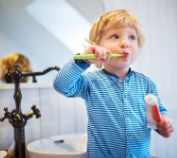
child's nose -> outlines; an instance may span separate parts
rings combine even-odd
[[[120,45],[122,48],[126,48],[129,47],[129,43],[128,39],[122,39]]]

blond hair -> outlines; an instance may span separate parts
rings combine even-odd
[[[145,40],[145,38],[142,31],[142,26],[140,22],[132,15],[126,10],[122,9],[123,10],[116,10],[108,12],[102,15],[93,25],[90,31],[90,33],[89,40],[86,39],[87,42],[91,44],[96,44],[98,45],[105,32],[112,28],[116,28],[128,26],[134,29],[135,29],[137,36],[138,47],[141,48],[143,47]]]
[[[22,72],[30,72],[32,71],[30,62],[28,58],[23,55],[18,53],[16,53],[8,55],[1,59],[0,65],[1,67],[1,71],[3,72],[7,72],[7,68],[10,67],[11,67],[11,72],[14,72],[15,68],[14,66],[17,65],[19,65],[19,68],[18,69]],[[21,82],[26,82],[30,79],[27,77],[23,78],[22,77]]]

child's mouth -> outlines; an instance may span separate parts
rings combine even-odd
[[[126,58],[130,55],[129,54],[128,52],[123,52],[124,56],[123,54],[122,58]]]

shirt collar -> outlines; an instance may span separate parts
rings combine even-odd
[[[109,72],[104,69],[102,69],[103,73],[109,76],[117,78],[121,78],[115,74]],[[130,67],[129,69],[129,73],[126,77],[125,79],[129,79],[133,72]]]

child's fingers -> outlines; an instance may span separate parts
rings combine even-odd
[[[94,53],[97,58],[95,59],[99,60],[101,57],[102,53],[102,49],[98,47],[95,51]]]
[[[166,117],[165,118],[162,114],[162,118],[161,121],[156,123],[156,125],[158,129],[158,130],[162,130],[166,128],[168,128],[170,120]]]
[[[94,53],[98,60],[99,59],[104,55],[104,49],[100,47],[98,47],[96,48]]]
[[[168,123],[170,120],[171,119],[164,115],[161,116],[161,121],[159,122],[157,122],[157,126],[160,126],[158,127],[163,126],[165,125],[163,124],[168,124]]]
[[[96,58],[97,59],[85,59],[85,61],[91,64],[100,64],[105,62],[109,60],[109,58],[107,58],[107,54],[111,54],[111,51],[103,47],[102,47],[95,45],[91,45],[86,51],[84,54],[88,54],[92,53],[95,54]]]
[[[159,131],[162,136],[168,138],[166,137],[170,137],[173,132],[173,129],[174,131],[172,124],[170,127],[166,129],[160,130]]]
[[[171,124],[170,122],[166,122],[166,123],[159,125],[157,125],[158,130],[161,130],[162,131],[167,129],[170,128]]]
[[[168,124],[169,120],[168,118],[164,117],[163,118],[163,114],[162,117],[161,121],[156,123],[157,124],[157,128],[158,126],[159,128],[164,126],[164,125]]]
[[[102,56],[101,54],[102,60],[105,60],[107,57],[107,50],[106,49],[102,49]]]
[[[158,123],[157,124],[157,128],[162,136],[167,137],[169,137],[172,133],[174,129],[173,122],[169,117],[165,116],[162,115],[162,120]]]
[[[94,54],[95,54],[97,60],[103,60],[107,59],[107,54],[108,54],[111,52],[106,49],[101,47],[97,47],[95,50]]]
[[[107,54],[112,54],[112,53],[109,49],[105,49],[107,50]]]

